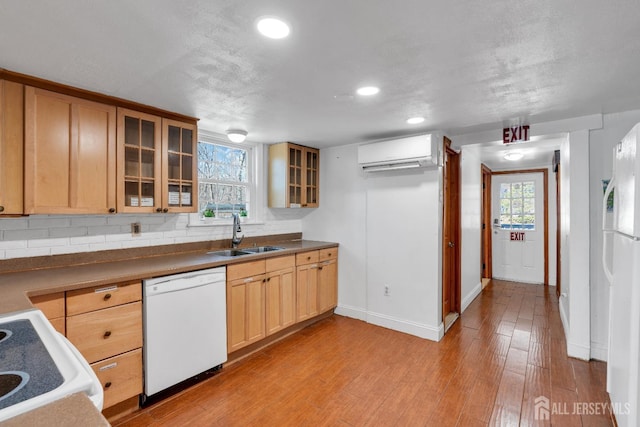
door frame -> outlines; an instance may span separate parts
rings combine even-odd
[[[461,215],[460,211],[461,207],[460,190],[460,154],[451,148],[451,140],[444,136],[443,146],[445,161],[443,161],[443,221],[442,246],[442,267],[443,271],[442,280],[442,297],[441,301],[442,321],[444,322],[447,314],[444,309],[445,288],[448,284],[446,273],[447,263],[449,261],[446,256],[448,243],[445,230],[448,227],[453,227],[450,229],[454,246],[453,249],[454,254],[453,267],[455,272],[454,277],[453,292],[450,296],[451,304],[450,312],[461,313],[461,257],[460,246],[461,230],[460,219]],[[455,193],[451,193],[452,184],[447,181],[447,156],[451,156],[457,164],[455,170],[457,174],[453,188]],[[451,212],[447,209],[448,200],[452,195],[456,197],[453,200],[454,206]]]
[[[492,169],[481,163],[482,183],[481,212],[481,221],[482,225],[481,238],[481,279],[492,279],[492,237],[491,214],[491,185]]]
[[[559,298],[561,294],[561,227],[561,168],[559,158],[560,153],[558,149],[557,154],[554,154],[554,168],[556,183],[556,259],[557,257],[556,266],[556,294]]]
[[[493,171],[492,175],[526,174],[531,173],[543,173],[543,202],[544,242],[544,286],[548,286],[549,282],[549,264],[548,260],[549,256],[549,229],[548,194],[548,168],[541,168],[539,169],[527,169],[517,170]],[[488,248],[491,252],[492,247]]]

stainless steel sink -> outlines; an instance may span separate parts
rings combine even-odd
[[[256,252],[251,252],[243,250],[233,249],[228,249],[226,250],[220,250],[207,252],[208,255],[220,256],[223,257],[235,257],[245,255],[250,255]]]
[[[274,251],[282,250],[285,248],[273,246],[259,246],[261,247],[244,248],[243,251],[254,253],[260,253]]]

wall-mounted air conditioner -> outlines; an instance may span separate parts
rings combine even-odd
[[[442,135],[436,134],[421,135],[381,141],[365,144],[358,146],[358,163],[365,172],[372,172],[416,168],[433,168],[441,165],[441,148],[443,140]]]

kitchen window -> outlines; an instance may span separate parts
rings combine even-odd
[[[206,221],[213,222],[222,219],[230,219],[233,213],[239,213],[242,218],[243,222],[248,219],[255,219],[255,211],[253,202],[255,198],[255,183],[253,166],[254,162],[254,146],[247,144],[234,144],[201,135],[198,145],[198,185],[199,197],[198,216]]]

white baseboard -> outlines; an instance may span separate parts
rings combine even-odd
[[[561,296],[559,300],[559,310],[562,323],[564,331],[565,337],[568,342],[569,330],[569,324],[566,313],[564,305],[564,301],[566,300],[566,296]]]
[[[559,303],[559,310],[562,323],[564,331],[565,338],[567,343],[567,352],[568,356],[588,361],[591,357],[591,351],[590,347],[580,344],[575,343],[571,341],[570,327],[565,307],[565,301],[567,301],[567,297],[561,296]]]
[[[608,358],[608,348],[604,345],[592,341],[591,344],[591,358],[594,359],[601,361],[606,362]]]
[[[567,355],[571,357],[587,361],[589,361],[591,357],[591,351],[590,347],[579,344],[576,344],[571,342],[567,342]]]
[[[356,307],[350,306],[341,305],[339,304],[336,308],[334,312],[339,315],[352,318],[359,320],[366,321],[367,319],[367,311]]]
[[[405,319],[401,319],[386,315],[377,313],[367,312],[367,322],[390,329],[427,339],[434,341],[439,341],[444,335],[444,325],[441,323],[438,328],[432,326],[411,321]]]
[[[461,310],[463,313],[466,309],[473,301],[482,291],[482,282],[479,282],[469,294],[464,298],[463,298],[461,306]]]

